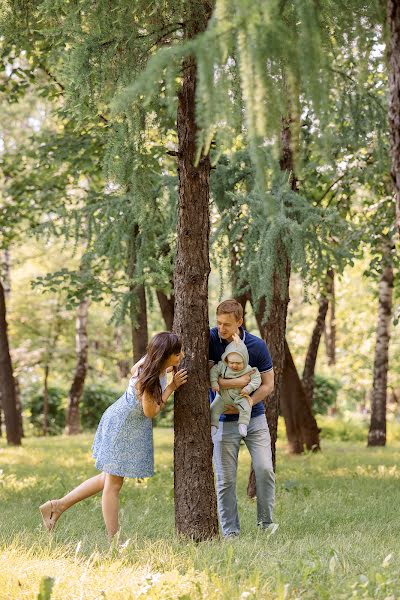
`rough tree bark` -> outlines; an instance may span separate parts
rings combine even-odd
[[[387,264],[384,268],[379,285],[379,301],[374,364],[374,371],[372,395],[371,400],[371,418],[368,436],[368,446],[386,446],[386,411],[387,389],[387,380],[389,357],[390,328],[392,313],[393,282],[394,280],[392,264]]]
[[[390,135],[391,163],[391,174],[394,184],[394,188],[396,196],[396,220],[398,232],[400,235],[400,3],[396,0],[387,0],[387,18],[388,30],[390,37],[388,44],[389,66],[389,129]]]
[[[132,340],[133,362],[135,363],[146,354],[148,339],[147,314],[147,306],[146,301],[145,288],[142,283],[136,283],[134,279],[135,275],[137,254],[137,247],[139,232],[138,224],[133,225],[128,247],[128,271],[130,295],[130,313]]]
[[[77,361],[76,368],[72,384],[69,393],[69,401],[67,421],[67,431],[68,435],[74,435],[80,433],[80,416],[79,403],[82,396],[88,365],[88,335],[87,328],[89,299],[84,299],[79,305],[77,310],[76,325],[76,353]]]
[[[9,347],[7,331],[6,309],[4,289],[0,280],[0,393],[6,430],[7,443],[10,445],[21,445],[21,434],[19,424],[19,418],[16,403],[16,397],[15,388],[12,365]]]
[[[174,314],[174,303],[175,301],[174,294],[171,294],[169,298],[162,290],[156,290],[156,293],[160,308],[166,327],[166,331],[172,331],[173,326]]]
[[[209,328],[208,319],[208,278],[210,270],[209,257],[209,191],[210,161],[208,156],[202,157],[198,165],[194,165],[196,150],[195,93],[196,83],[196,62],[190,57],[184,61],[182,86],[178,96],[177,128],[178,142],[179,206],[178,210],[176,267],[174,280],[175,304],[174,329],[182,338],[186,356],[184,363],[189,373],[189,382],[175,393],[174,418],[175,435],[174,444],[174,467],[175,519],[177,532],[199,541],[217,536],[218,528],[212,461],[212,446],[210,432],[208,345]],[[192,37],[205,29],[211,10],[211,5],[204,18],[193,14],[188,35]]]

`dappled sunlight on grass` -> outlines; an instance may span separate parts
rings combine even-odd
[[[322,453],[289,456],[283,438],[279,442],[277,456],[277,491],[275,518],[281,527],[272,538],[256,527],[256,501],[247,499],[246,490],[250,459],[244,444],[239,451],[238,496],[242,535],[228,544],[219,539],[199,544],[177,538],[174,531],[173,474],[173,435],[170,429],[155,429],[156,474],[153,478],[127,481],[121,492],[121,546],[110,547],[105,535],[99,495],[74,507],[60,518],[56,531],[50,536],[42,527],[37,507],[42,501],[61,495],[95,472],[90,453],[93,434],[85,434],[72,438],[25,439],[23,448],[8,448],[0,441],[2,476],[0,486],[2,509],[0,517],[0,590],[5,590],[7,600],[36,598],[42,576],[55,578],[52,600],[116,598],[193,599],[303,599],[392,598],[399,588],[400,524],[398,505],[398,488],[400,447],[367,449],[365,443],[325,440]]]

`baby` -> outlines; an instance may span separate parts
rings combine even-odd
[[[249,358],[247,349],[245,345],[237,334],[235,334],[232,341],[227,347],[218,364],[213,366],[210,371],[210,377],[212,390],[217,393],[211,405],[211,435],[214,436],[218,429],[219,419],[220,416],[228,405],[235,405],[239,412],[239,431],[242,437],[247,437],[247,427],[249,423],[251,414],[251,404],[249,395],[257,389],[261,384],[261,376],[258,370],[248,365]],[[252,373],[250,383],[241,390],[236,387],[220,389],[218,382],[219,377],[226,379],[234,379],[248,373]]]

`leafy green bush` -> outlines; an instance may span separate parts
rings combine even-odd
[[[173,405],[174,407],[173,397],[168,400],[166,407],[160,413],[154,421],[154,425],[160,427],[173,427],[174,421],[174,410]]]
[[[80,403],[80,412],[82,429],[87,430],[92,430],[96,428],[104,412],[121,394],[113,389],[96,384],[89,384],[84,387],[83,394]]]
[[[314,414],[327,414],[328,407],[333,406],[336,404],[338,390],[340,389],[340,384],[337,380],[319,375],[315,375],[314,386],[314,392],[312,409]]]
[[[66,392],[62,389],[57,387],[49,387],[48,392],[48,435],[57,435],[63,432],[65,424]],[[24,407],[26,407],[30,413],[29,420],[33,427],[33,430],[36,435],[41,435],[43,432],[44,414],[43,416],[44,396],[42,392],[36,392],[25,396]]]
[[[362,442],[366,443],[368,432],[368,421],[356,419],[351,420],[338,417],[325,417],[324,419],[320,418],[317,422],[321,428],[321,439],[347,442]]]

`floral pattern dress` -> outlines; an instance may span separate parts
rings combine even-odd
[[[110,474],[131,478],[141,478],[154,476],[154,455],[152,425],[152,419],[144,415],[141,402],[137,397],[135,386],[138,378],[132,377],[125,393],[105,411],[101,419],[95,435],[92,449],[93,455],[96,461],[95,465],[97,469]],[[163,391],[166,386],[166,374],[159,377]]]

